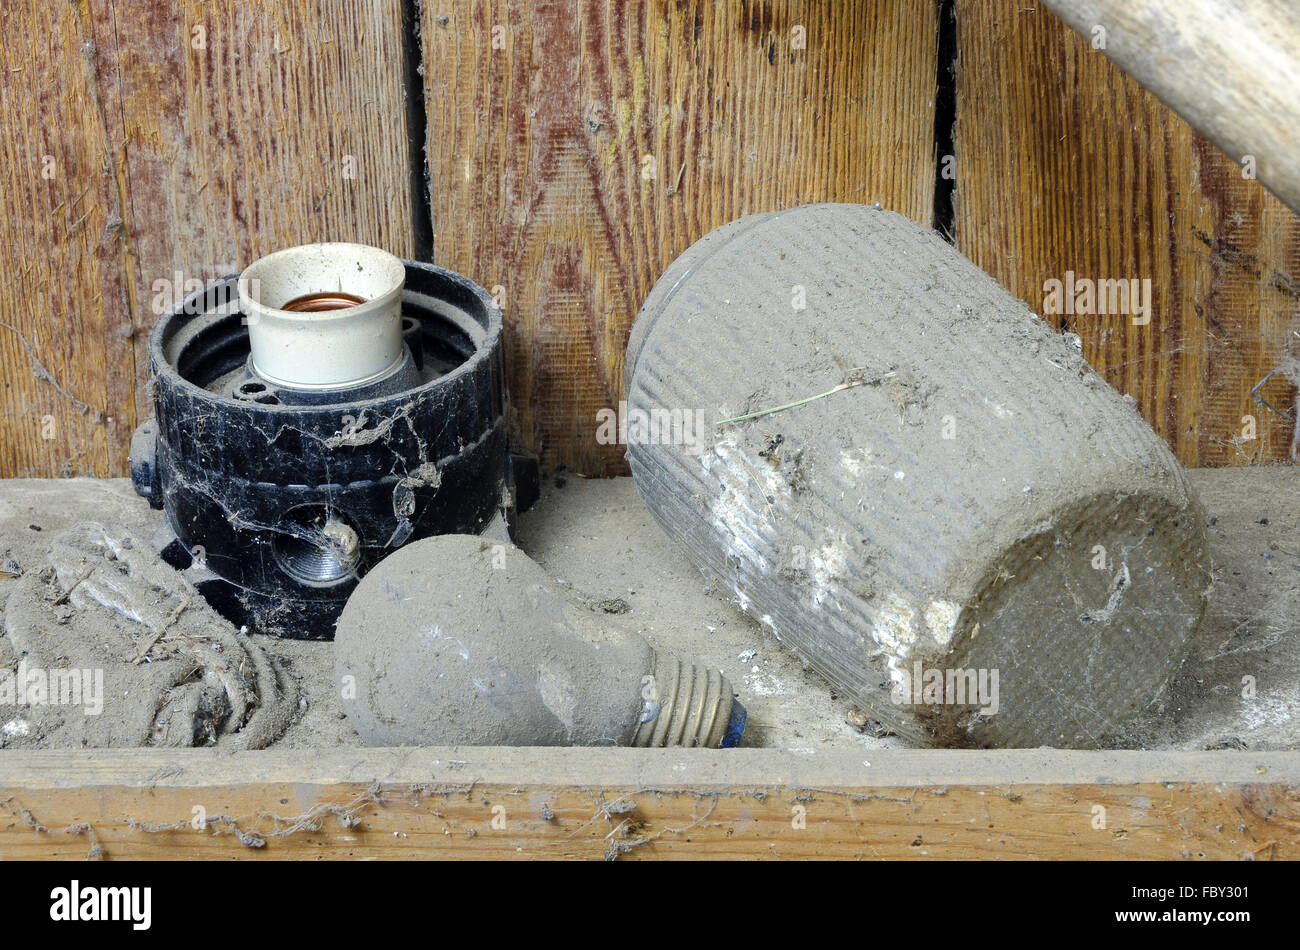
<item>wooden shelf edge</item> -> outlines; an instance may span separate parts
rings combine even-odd
[[[184,858],[239,859],[568,857],[603,858],[1295,858],[1300,857],[1300,752],[1088,752],[1049,750],[972,751],[922,750],[803,754],[765,749],[705,750],[427,748],[397,749],[279,750],[233,753],[207,750],[0,751],[0,858]]]

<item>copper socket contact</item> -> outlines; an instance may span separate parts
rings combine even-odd
[[[340,291],[327,291],[304,294],[283,305],[282,310],[294,312],[325,312],[346,309],[365,303],[365,298]]]

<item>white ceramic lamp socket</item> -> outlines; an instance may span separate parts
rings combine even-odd
[[[273,385],[295,389],[323,390],[352,387],[378,379],[398,368],[404,357],[401,308],[406,269],[399,257],[369,246],[347,243],[322,243],[284,249],[257,260],[241,273],[238,296],[248,325],[253,371]]]

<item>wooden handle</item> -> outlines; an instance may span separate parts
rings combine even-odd
[[[1043,0],[1051,10],[1235,160],[1293,210],[1300,211],[1300,9],[1293,0]]]

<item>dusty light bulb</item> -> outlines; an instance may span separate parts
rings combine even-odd
[[[352,594],[339,620],[335,640],[335,671],[344,709],[360,737],[369,745],[591,745],[728,747],[738,744],[747,716],[724,675],[655,651],[645,640],[581,603],[520,550],[473,536],[444,535],[403,547],[374,568]]]

